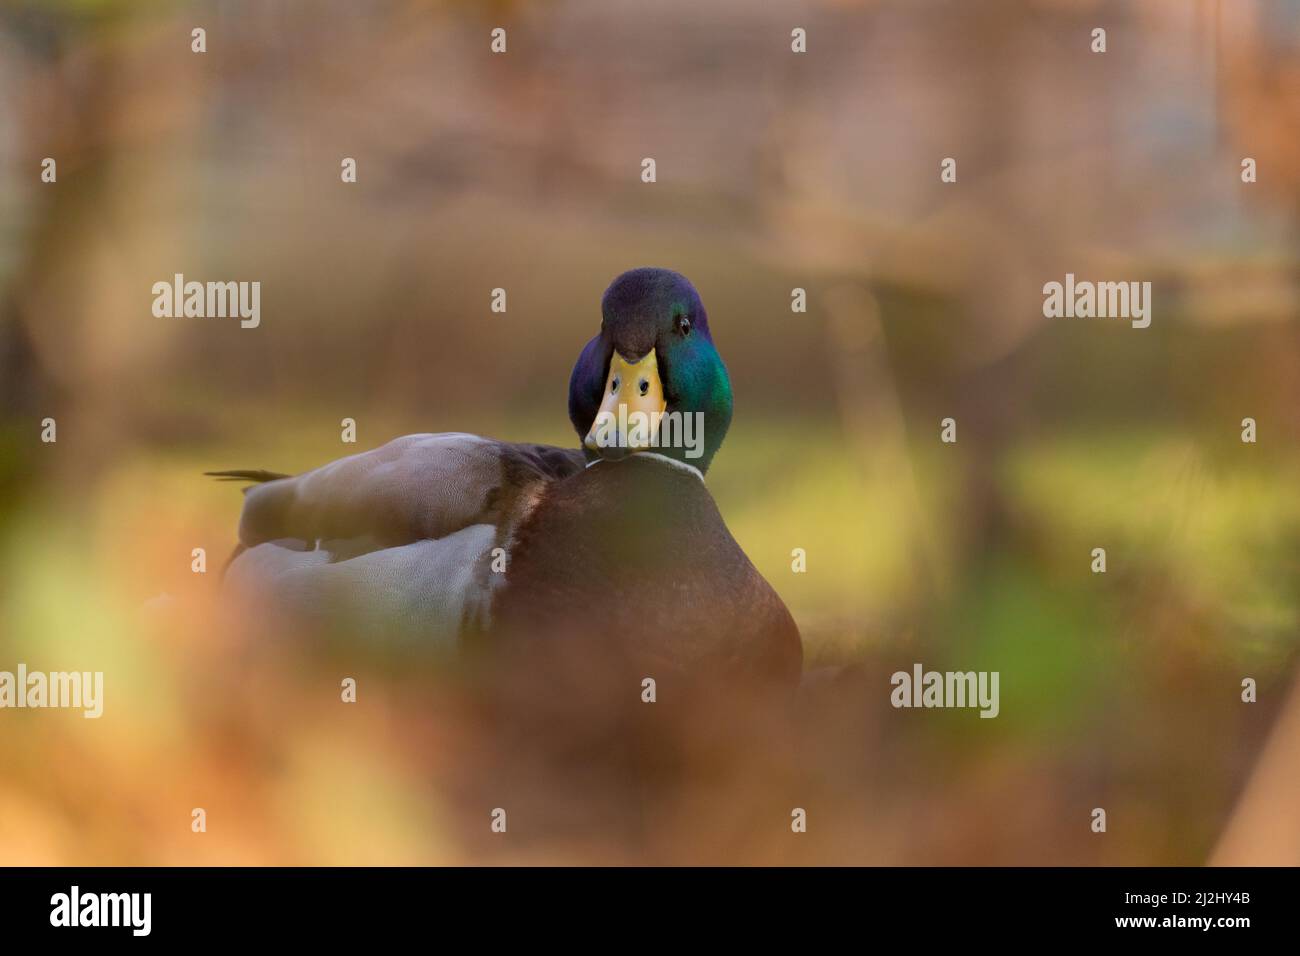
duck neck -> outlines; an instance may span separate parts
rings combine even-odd
[[[700,468],[686,462],[658,452],[641,451],[636,453],[639,459],[658,462],[692,475],[702,483],[705,481],[704,474]],[[587,463],[586,467],[589,469],[597,465],[607,464],[613,465],[620,462],[606,462],[602,459],[597,458]]]

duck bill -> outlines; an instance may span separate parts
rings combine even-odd
[[[585,447],[606,460],[617,460],[636,452],[656,447],[660,421],[666,407],[655,350],[651,350],[637,361],[627,361],[616,350],[612,352],[602,403],[583,443]]]

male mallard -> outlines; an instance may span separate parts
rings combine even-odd
[[[240,548],[226,572],[230,585],[266,595],[309,614],[403,627],[413,634],[451,646],[472,635],[487,639],[547,638],[546,644],[606,648],[638,666],[704,677],[733,674],[796,684],[802,663],[799,633],[787,609],[733,539],[702,480],[731,423],[732,390],[697,291],[685,277],[669,270],[642,268],[619,275],[603,295],[601,331],[582,350],[569,381],[569,413],[583,450],[503,442],[466,434],[414,434],[291,478],[257,471],[212,473],[262,482],[248,489],[240,524]]]

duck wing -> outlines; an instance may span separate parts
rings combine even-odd
[[[585,460],[580,452],[542,445],[510,443],[463,433],[407,435],[374,450],[342,458],[297,476],[280,478],[265,472],[223,473],[219,476],[261,481],[247,490],[239,528],[240,548],[226,571],[226,585],[315,619],[411,630],[452,641],[467,624],[485,624],[492,595],[505,575],[490,574],[491,550],[508,547],[513,532],[535,502],[542,487],[581,470]]]

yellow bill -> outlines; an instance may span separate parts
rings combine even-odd
[[[666,407],[655,351],[651,350],[636,362],[628,362],[616,350],[612,353],[602,403],[583,445],[609,461],[619,459],[632,453],[656,446],[659,424]]]

